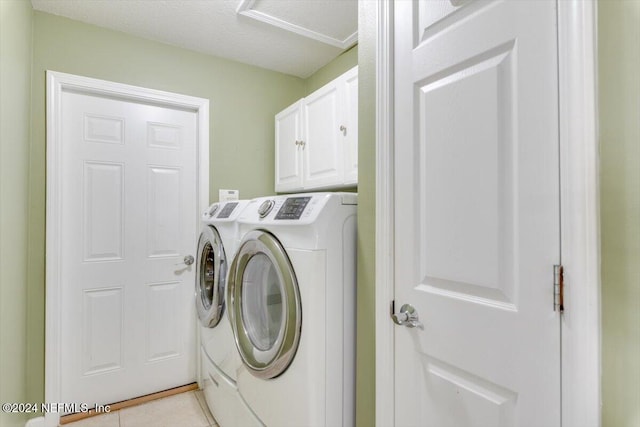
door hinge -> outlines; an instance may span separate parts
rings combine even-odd
[[[557,311],[561,313],[564,311],[564,280],[563,265],[554,265],[554,311]]]

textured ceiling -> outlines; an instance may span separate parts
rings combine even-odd
[[[180,47],[253,65],[305,78],[309,76],[336,57],[347,47],[353,44],[357,36],[357,0],[84,0],[31,0],[34,8],[38,10]]]

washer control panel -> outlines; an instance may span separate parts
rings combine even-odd
[[[289,197],[285,201],[278,211],[275,217],[276,220],[296,220],[300,219],[307,205],[311,199],[311,197]]]
[[[239,204],[239,202],[229,202],[231,203],[226,203],[224,207],[219,213],[217,217],[217,218],[222,219],[229,218],[232,213],[234,210]]]

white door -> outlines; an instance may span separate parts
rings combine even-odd
[[[395,79],[395,313],[406,303],[414,307],[424,328],[395,326],[395,421],[397,426],[541,426],[560,426],[560,314],[554,311],[553,266],[559,263],[559,190],[556,1],[545,0],[465,1],[399,1],[395,1],[394,59]]]
[[[343,148],[340,144],[342,135],[340,129],[339,116],[340,102],[338,85],[332,82],[305,98],[303,106],[304,134],[304,142],[302,146],[304,170],[304,189],[339,185],[343,183],[344,171]]]
[[[354,67],[342,76],[343,80],[340,85],[342,92],[342,101],[341,101],[343,112],[341,115],[341,121],[339,129],[342,135],[340,143],[343,147],[344,159],[344,181],[346,185],[356,185],[358,181],[358,68]]]
[[[303,185],[302,158],[300,151],[303,137],[302,132],[302,99],[276,115],[275,120],[275,191],[279,192],[283,192],[301,189]]]
[[[194,300],[194,266],[180,264],[186,255],[195,255],[198,227],[197,184],[197,121],[195,112],[63,90],[61,104],[61,164],[62,175],[60,208],[61,226],[61,402],[111,403],[190,383],[195,381],[196,355]]]

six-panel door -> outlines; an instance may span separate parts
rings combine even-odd
[[[560,261],[556,1],[545,0],[469,1],[402,1],[395,1],[395,142],[395,312],[406,302],[415,308],[424,329],[395,326],[395,413],[397,426],[489,426],[560,426],[560,314],[554,311],[553,266]]]
[[[194,302],[194,267],[180,264],[186,255],[195,253],[197,232],[196,113],[87,94],[64,91],[62,95],[62,158],[61,241],[62,277],[60,302],[62,315],[61,336],[61,402],[113,403],[195,381],[196,354]]]

